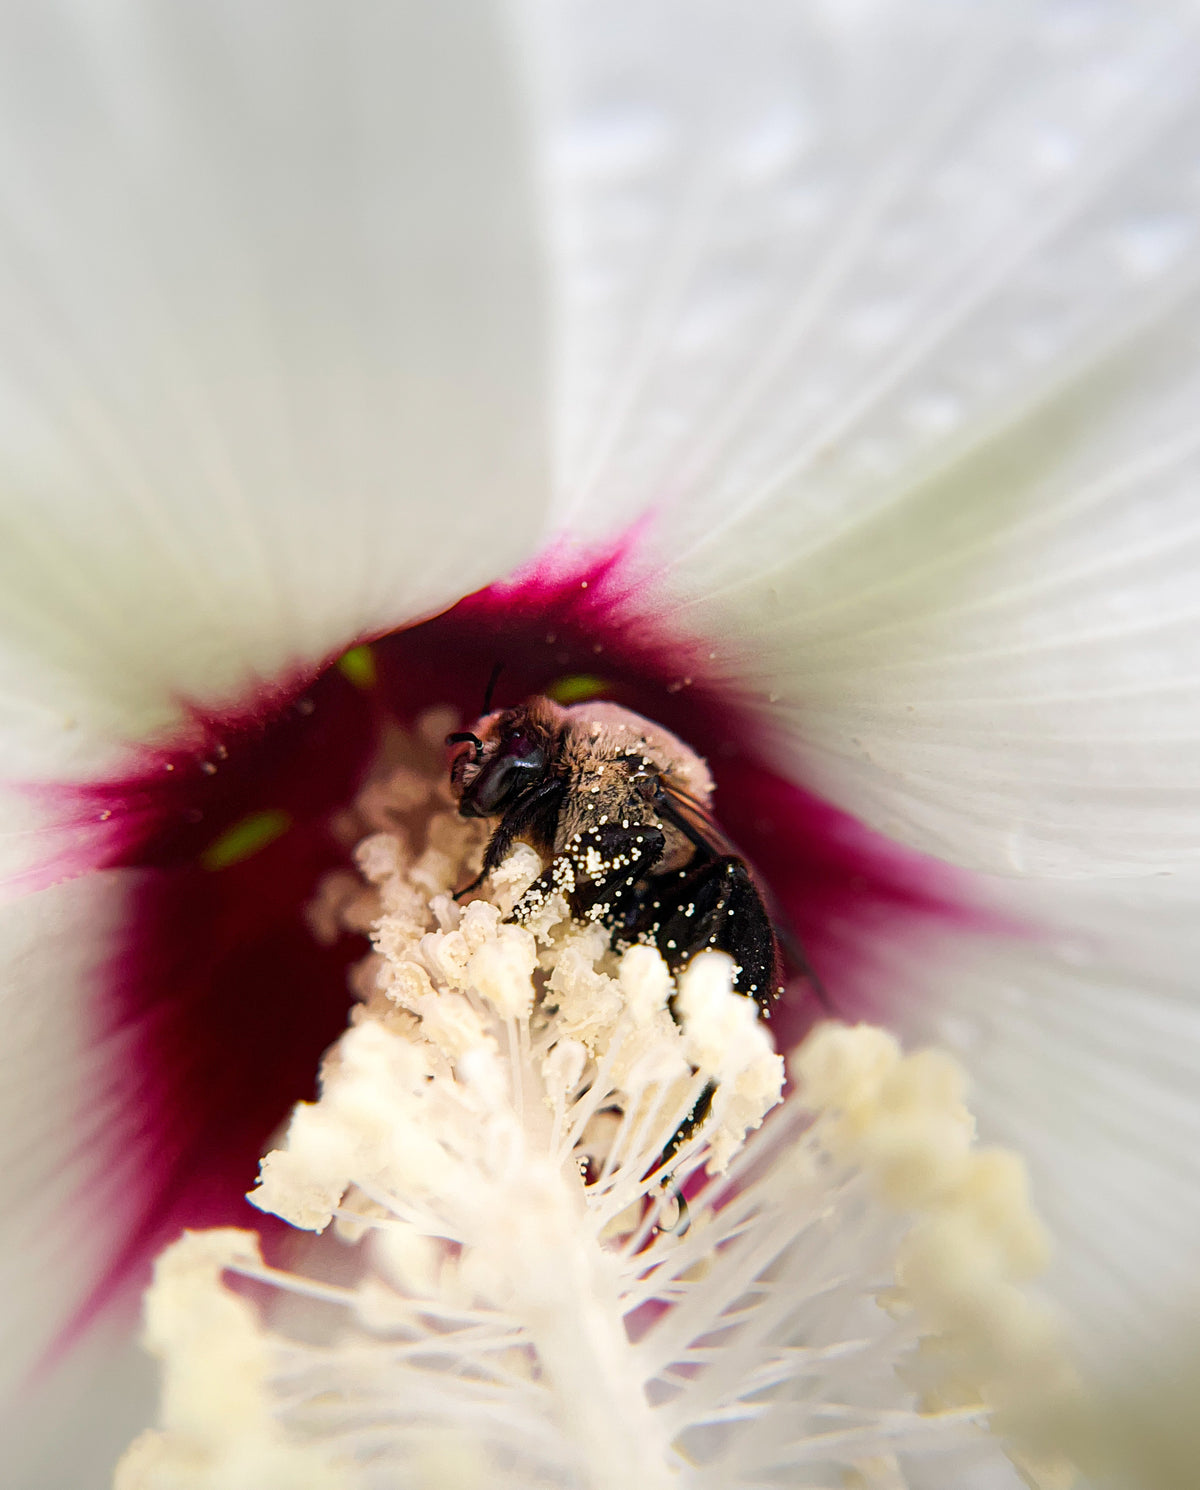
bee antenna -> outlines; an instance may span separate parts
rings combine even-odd
[[[485,690],[483,703],[482,714],[485,715],[491,712],[492,700],[496,685],[504,666],[503,661],[497,661],[493,667]]]

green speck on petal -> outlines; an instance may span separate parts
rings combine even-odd
[[[244,861],[259,852],[288,830],[292,822],[291,815],[282,809],[264,809],[252,813],[233,824],[204,849],[200,856],[200,864],[207,870],[221,870]]]
[[[377,673],[374,656],[370,646],[364,644],[351,649],[342,655],[336,665],[346,678],[359,689],[366,690],[375,686],[377,679]]]
[[[593,699],[609,691],[609,684],[604,680],[594,675],[578,674],[567,676],[557,680],[546,689],[546,695],[554,701],[566,705]]]

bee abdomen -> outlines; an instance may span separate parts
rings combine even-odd
[[[728,953],[734,961],[734,990],[754,999],[765,1016],[779,992],[776,940],[770,917],[745,862],[733,855],[696,862],[680,873],[656,881],[631,929],[634,939],[646,941],[657,947],[674,974],[679,971],[699,952],[710,948]]]

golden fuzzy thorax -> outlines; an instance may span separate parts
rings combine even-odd
[[[694,853],[694,847],[680,831],[657,817],[653,807],[633,787],[633,775],[643,761],[648,769],[668,778],[707,809],[714,786],[705,761],[673,734],[639,715],[611,703],[595,702],[564,708],[553,704],[562,741],[560,761],[570,787],[560,817],[553,851],[559,854],[576,834],[606,823],[656,825],[666,834],[666,848],[654,871],[661,874],[684,866]]]

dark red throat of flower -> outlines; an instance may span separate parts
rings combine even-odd
[[[978,919],[961,884],[945,870],[876,836],[766,765],[756,720],[704,677],[701,649],[663,640],[633,606],[617,559],[566,578],[536,578],[479,592],[436,619],[378,639],[283,689],[274,684],[220,717],[196,711],[180,745],[145,751],[122,779],[70,789],[54,808],[111,826],[105,853],[63,872],[118,866],[130,871],[130,908],[120,947],[95,995],[96,1038],[123,1050],[106,1092],[81,1092],[78,1130],[94,1157],[93,1182],[78,1204],[122,1219],[123,1237],[72,1328],[75,1334],[112,1302],[135,1296],[155,1252],[185,1226],[264,1223],[244,1199],[267,1141],[297,1099],[314,1097],[319,1056],[346,1025],[348,967],[365,952],[365,941],[347,933],[334,946],[316,946],[302,913],[323,873],[346,862],[346,849],[329,830],[332,815],[352,799],[387,724],[445,703],[457,708],[465,728],[478,716],[491,677],[498,708],[544,692],[564,703],[601,695],[663,724],[706,756],[714,775],[719,823],[770,887],[788,935],[803,947],[834,1009],[846,1017],[888,1018],[870,978],[881,941]],[[802,979],[795,983],[772,1021],[782,1046],[826,1012]],[[89,1129],[89,1113],[106,1112],[102,1128]]]

